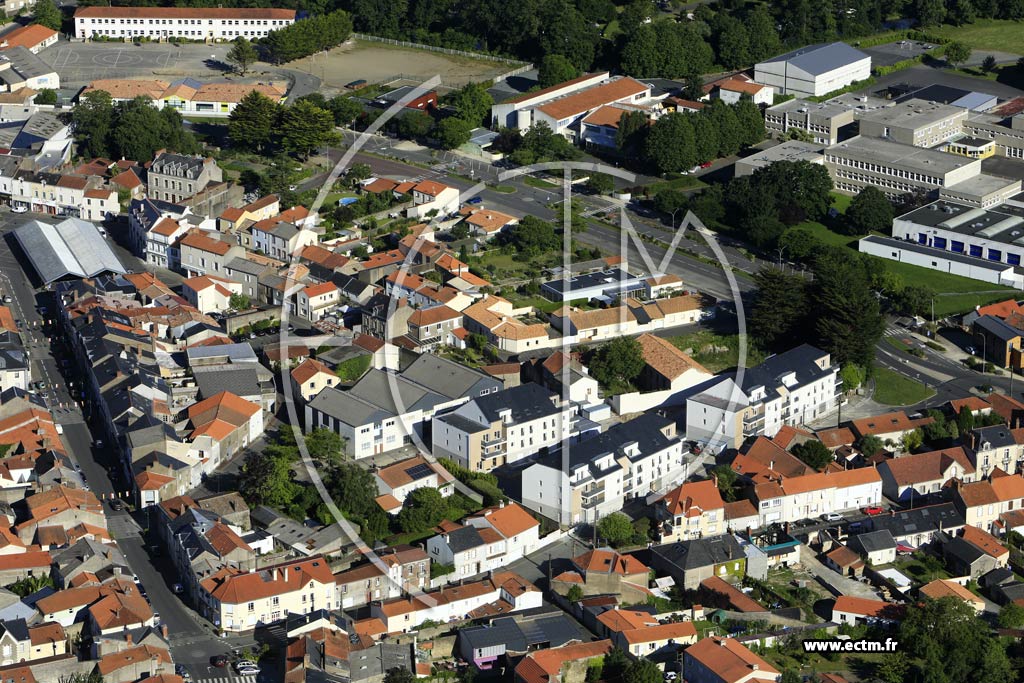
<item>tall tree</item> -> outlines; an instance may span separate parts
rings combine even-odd
[[[709,117],[697,114],[690,117],[693,128],[695,144],[694,149],[696,163],[704,163],[717,158],[719,147],[718,132],[713,120]]]
[[[308,102],[300,101],[284,110],[279,127],[282,147],[287,151],[305,157],[321,146],[334,143],[339,137],[334,130],[334,119],[331,113]]]
[[[72,126],[79,154],[84,157],[111,157],[109,145],[114,116],[113,100],[108,92],[101,90],[91,90],[80,97],[71,114]]]
[[[447,117],[439,122],[435,128],[434,134],[442,148],[450,150],[455,149],[468,142],[471,137],[471,124],[463,119],[456,117]]]
[[[491,108],[495,102],[482,83],[470,82],[452,93],[448,98],[449,103],[458,111],[459,117],[468,122],[473,128],[489,122]]]
[[[251,42],[245,36],[239,36],[233,40],[231,49],[228,52],[225,58],[228,63],[234,66],[240,75],[244,76],[250,67],[257,61],[258,57],[257,51]]]
[[[649,126],[649,118],[646,113],[636,110],[627,110],[621,114],[616,131],[616,148],[625,153],[632,153],[642,146],[644,138]]]
[[[640,374],[644,366],[643,352],[639,344],[634,337],[618,337],[597,349],[590,363],[591,374],[606,387],[621,387],[628,384]]]
[[[846,221],[848,225],[848,233],[852,235],[863,235],[873,231],[884,231],[891,228],[894,212],[892,203],[881,190],[873,186],[869,186],[861,190],[851,202],[846,212]]]
[[[813,296],[817,316],[816,331],[820,342],[832,355],[833,360],[840,365],[850,362],[866,367],[870,367],[875,355],[875,346],[880,339],[884,330],[884,319],[880,312],[878,300],[870,289],[863,269],[858,261],[848,259],[815,268],[815,284]]]
[[[759,4],[753,10],[749,12],[744,21],[748,35],[749,53],[750,60],[755,63],[774,56],[781,52],[781,42],[775,26],[775,22],[764,5]]]
[[[538,44],[541,54],[559,54],[565,57],[578,69],[585,70],[592,66],[599,37],[593,24],[587,21],[570,0],[546,0],[540,5],[541,27]]]
[[[579,75],[579,71],[574,64],[561,54],[550,54],[544,56],[538,69],[538,82],[540,86],[546,88],[575,78]]]
[[[63,20],[63,15],[60,9],[54,4],[53,0],[37,0],[33,8],[33,13],[34,23],[36,23],[56,31],[60,31]]]
[[[751,64],[749,38],[747,30],[743,23],[734,17],[719,13],[713,25],[714,34],[717,38],[717,53],[718,63],[731,70]]]
[[[244,96],[229,116],[228,125],[228,134],[232,144],[240,148],[262,153],[278,134],[277,125],[281,112],[281,107],[258,91],[254,90]]]
[[[737,129],[742,147],[751,146],[764,140],[766,134],[765,132],[764,119],[758,107],[749,97],[743,96],[734,106],[737,122]]]
[[[779,351],[789,347],[793,338],[799,335],[799,330],[806,329],[806,318],[808,314],[807,287],[806,281],[802,276],[795,274],[788,274],[777,268],[763,268],[755,274],[756,294],[750,320],[750,333],[759,346],[766,349]]]
[[[661,117],[651,128],[646,140],[644,156],[662,173],[680,172],[688,169],[694,165],[695,159],[693,150],[695,142],[693,127],[687,114],[673,113]]]
[[[912,15],[916,17],[919,23],[923,27],[937,26],[942,23],[946,14],[946,8],[943,0],[913,0],[912,7]]]

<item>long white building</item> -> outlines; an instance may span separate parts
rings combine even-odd
[[[207,41],[232,40],[239,36],[254,39],[265,37],[270,31],[278,30],[295,22],[296,10],[269,8],[232,8],[144,7],[95,7],[79,8],[75,13],[75,36],[85,40],[98,36],[129,40],[139,37],[161,40],[173,37]]]

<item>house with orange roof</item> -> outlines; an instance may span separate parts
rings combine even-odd
[[[989,479],[963,484],[953,488],[953,503],[964,515],[966,523],[987,531],[1003,533],[996,522],[1003,513],[1024,508],[1024,477],[1020,474],[1009,475],[997,469]]]
[[[734,639],[715,636],[699,640],[684,651],[683,666],[688,683],[776,683],[780,676],[781,672],[741,643]]]
[[[241,283],[215,275],[207,274],[201,276],[186,278],[182,283],[182,294],[189,303],[202,313],[206,314],[228,310],[231,306],[230,303],[232,295],[241,295],[243,288]]]
[[[57,42],[58,38],[58,32],[46,26],[36,23],[19,27],[5,34],[0,40],[0,51],[15,47],[23,47],[33,54],[37,54],[43,49]]]
[[[646,333],[639,336],[636,340],[639,344],[643,355],[644,368],[634,382],[644,391],[665,391],[678,392],[712,378],[712,373],[669,341],[661,337]]]
[[[439,533],[427,539],[426,548],[432,561],[454,567],[453,578],[459,580],[497,569],[521,558],[537,547],[539,523],[524,509],[517,504],[512,503],[467,519],[465,524],[443,523],[438,529]]]
[[[170,654],[167,649],[151,645],[139,645],[139,646],[103,656],[95,665],[95,672],[99,674],[106,683],[129,683],[155,677],[181,678],[173,675],[174,670]]]
[[[608,548],[597,548],[571,559],[574,572],[581,579],[578,584],[585,595],[617,595],[623,603],[644,603],[650,594],[648,589],[650,569],[634,556],[626,554],[621,554]]]
[[[446,285],[442,285],[410,272],[403,268],[389,274],[384,280],[385,294],[394,298],[406,298],[410,305],[421,308],[427,308],[441,305],[445,305],[452,310],[461,311],[468,307],[473,301],[473,296]]]
[[[666,543],[720,533],[726,528],[725,503],[720,494],[716,480],[709,479],[700,481],[688,481],[670,491],[656,501],[655,506],[656,519],[662,520],[660,527],[660,540]]]
[[[187,411],[191,431],[189,435],[194,447],[205,453],[208,460],[204,467],[205,471],[212,471],[224,460],[256,440],[264,433],[263,412],[261,406],[246,400],[228,391],[222,391],[190,406]]]
[[[314,229],[316,224],[316,214],[311,214],[307,208],[302,206],[295,206],[272,217],[258,221],[249,227],[253,242],[253,248],[273,258],[286,261],[303,248],[317,243],[318,237]]]
[[[696,643],[698,639],[696,628],[692,622],[686,621],[652,625],[625,631],[616,634],[613,640],[617,645],[637,658],[644,657],[670,657],[675,659],[685,647]]]
[[[805,518],[817,518],[824,514],[844,511],[879,505],[882,501],[882,477],[874,467],[847,470],[834,470],[828,467],[825,472],[816,472],[802,476],[774,478],[754,485],[751,498],[758,510],[762,527],[772,523]]]
[[[651,97],[651,87],[629,77],[613,77],[598,84],[542,103],[530,110],[531,120],[527,126],[518,126],[524,130],[538,122],[545,122],[552,131],[576,142],[582,142],[581,120],[604,106],[620,103],[627,103],[634,106],[649,104]]]
[[[970,525],[965,525],[960,531],[960,535],[953,537],[942,544],[942,553],[948,569],[954,576],[969,577],[975,580],[996,568],[1006,568],[1009,558],[1009,550],[997,539],[986,531]]]
[[[341,291],[333,282],[327,281],[321,283],[308,285],[299,290],[296,295],[296,313],[308,321],[315,323],[322,319],[341,303]]]
[[[455,492],[453,476],[437,461],[428,461],[423,455],[417,455],[375,470],[374,475],[379,495],[394,497],[401,505],[411,492],[425,487],[437,489],[445,498]]]
[[[976,479],[976,468],[966,449],[962,447],[952,448],[907,455],[887,460],[878,465],[877,469],[882,478],[884,495],[894,500],[908,500],[915,495],[919,496],[938,492],[951,481],[972,482]]]
[[[429,352],[438,346],[447,344],[452,331],[462,326],[462,314],[446,305],[442,304],[426,308],[417,308],[409,318],[408,323],[409,332],[407,336],[415,345],[420,352]]]
[[[528,653],[516,666],[514,672],[514,683],[573,683],[583,680],[592,661],[607,655],[614,647],[610,640],[602,640],[593,642],[571,644],[555,648],[543,649]]]
[[[291,371],[290,375],[293,388],[295,392],[304,402],[309,402],[325,388],[334,386],[339,382],[339,378],[328,366],[316,359],[308,358]]]
[[[595,145],[610,148],[616,148],[616,140],[619,123],[623,115],[630,112],[639,112],[645,116],[648,124],[653,123],[656,113],[652,106],[635,106],[629,103],[614,103],[601,106],[582,118],[579,123],[580,129],[580,140],[587,145]]]
[[[411,218],[421,219],[429,216],[450,214],[457,211],[459,203],[459,190],[434,180],[421,180],[411,188],[413,204],[406,209],[406,217]]]
[[[388,633],[400,633],[414,630],[426,621],[431,621],[446,624],[472,618],[502,614],[538,608],[543,604],[542,593],[532,584],[512,571],[494,571],[489,576],[478,581],[458,584],[450,584],[438,590],[418,595],[371,603],[370,615],[383,621]]]
[[[488,237],[496,235],[518,224],[519,219],[514,216],[492,209],[478,208],[471,208],[464,219],[472,234]]]
[[[932,416],[912,418],[904,411],[901,410],[858,419],[851,421],[851,428],[860,439],[866,436],[874,436],[884,441],[898,442],[906,434],[934,422]]]
[[[226,567],[200,582],[200,612],[207,618],[219,621],[221,631],[232,633],[250,632],[258,626],[278,623],[291,614],[308,614],[321,609],[332,610],[338,607],[334,576],[326,559],[320,556],[265,567],[251,572]]]
[[[22,502],[27,513],[14,528],[22,542],[33,543],[37,527],[56,525],[69,528],[79,523],[85,523],[106,529],[106,517],[101,504],[94,494],[88,491],[59,486],[27,497]]]
[[[422,548],[405,545],[378,550],[374,559],[362,563],[335,574],[339,605],[344,609],[362,606],[371,602],[399,597],[403,594],[425,589],[429,586],[431,558]]]
[[[209,274],[219,275],[225,272],[226,264],[234,259],[244,257],[245,249],[239,245],[220,238],[219,234],[197,229],[191,229],[178,239],[176,243],[180,256],[180,268],[184,270],[187,276],[194,277]]]
[[[24,552],[4,555],[0,555],[0,580],[6,586],[29,577],[48,576],[52,562],[52,556],[48,551],[34,550],[28,550]]]
[[[515,308],[510,301],[495,295],[484,295],[483,299],[479,300],[463,310],[463,325],[469,334],[480,334],[486,336],[490,344],[500,351],[515,354],[537,349],[551,348],[561,345],[562,341],[549,325],[545,324],[532,307]]]
[[[62,627],[67,628],[78,622],[89,619],[88,608],[110,595],[117,594],[124,598],[131,600],[131,608],[139,612],[139,616],[145,616],[144,604],[148,609],[145,599],[140,596],[137,585],[129,577],[116,575],[103,582],[87,582],[75,587],[66,587],[39,600],[36,604],[36,610],[44,621],[59,623]],[[142,601],[141,606],[129,595]],[[150,609],[150,620],[152,614]]]
[[[832,621],[836,623],[854,625],[866,623],[871,624],[888,624],[902,620],[903,607],[894,603],[846,595],[841,595],[836,599],[832,612]]]
[[[772,106],[774,97],[774,88],[767,85],[735,79],[729,79],[719,82],[713,92],[714,96],[731,105],[738,103],[744,97],[748,97],[757,105],[766,107]]]
[[[952,597],[967,603],[972,606],[979,615],[985,610],[986,605],[984,600],[973,593],[958,582],[950,580],[936,579],[918,589],[919,595],[934,600],[938,600],[947,597]]]
[[[68,638],[62,626],[54,621],[27,626],[24,619],[15,619],[0,624],[0,650],[3,654],[0,664],[8,666],[17,662],[30,662],[52,657],[58,657],[67,654]]]

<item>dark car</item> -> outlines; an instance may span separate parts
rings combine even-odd
[[[479,204],[483,201],[481,197],[479,196],[475,196],[469,199],[468,199],[466,203],[469,204]]]
[[[345,85],[345,88],[352,90],[361,88],[367,85],[367,80],[363,79],[358,79],[350,82]]]
[[[222,668],[228,666],[228,657],[225,655],[215,655],[210,658],[211,665],[218,668]]]
[[[109,504],[111,509],[115,511],[120,511],[124,509],[124,503],[119,499],[112,499]]]

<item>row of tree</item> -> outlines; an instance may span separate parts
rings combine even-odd
[[[717,99],[698,113],[673,113],[661,117],[651,126],[642,112],[625,112],[620,119],[615,143],[623,154],[631,156],[639,152],[640,159],[659,173],[676,173],[685,171],[696,165],[718,158],[735,154],[742,149],[763,140],[765,136],[764,122],[758,107],[748,98],[744,98],[734,105],[729,105]]]
[[[141,96],[129,101],[114,103],[109,93],[101,90],[94,90],[83,95],[71,112],[71,122],[79,156],[88,157],[122,158],[143,161],[151,160],[158,149],[169,149],[185,154],[199,152],[199,144],[193,135],[184,129],[181,115],[173,108],[156,109],[150,99]]]
[[[994,18],[1014,20],[1024,19],[1024,0],[913,0],[910,4],[909,10],[912,17],[917,19],[920,25],[925,27],[936,26],[944,22],[959,26],[972,23],[978,18],[987,19]]]
[[[265,155],[275,149],[305,158],[313,151],[322,146],[337,143],[339,136],[335,129],[337,113],[316,105],[313,99],[300,98],[289,106],[280,105],[255,90],[244,97],[232,112],[228,120],[228,134],[233,146]],[[340,100],[343,106],[347,100]]]
[[[345,42],[351,34],[353,25],[351,16],[346,11],[336,10],[330,13],[311,16],[283,28],[271,32],[261,41],[266,53],[267,61],[278,64],[295,60],[335,47]]]

